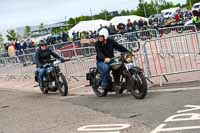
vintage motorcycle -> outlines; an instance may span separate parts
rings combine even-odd
[[[59,65],[62,62],[59,60],[53,59],[51,60],[47,63],[43,65],[43,68],[45,68],[45,72],[43,82],[43,87],[40,87],[40,89],[43,94],[47,94],[49,92],[47,91],[55,92],[59,91],[62,96],[66,96],[68,93],[68,84],[66,79],[64,75],[61,71]],[[35,74],[35,81],[38,82],[38,73],[36,69]],[[69,60],[64,60],[67,61]]]
[[[110,92],[114,92],[118,94],[122,94],[124,90],[127,90],[127,92],[131,92],[132,95],[137,99],[144,99],[147,93],[147,88],[148,90],[146,79],[144,75],[144,71],[141,68],[134,66],[133,61],[134,56],[131,51],[127,53],[124,53],[117,57],[113,58],[116,61],[110,65],[110,78],[108,87],[105,89],[103,89],[100,87],[101,83],[101,77],[100,73],[96,67],[90,68],[89,71],[86,76],[87,76],[87,80],[89,80],[90,84],[91,85],[94,92],[98,97],[103,97],[107,95],[109,91]],[[118,79],[119,77],[120,81],[116,84],[115,78],[116,80],[117,78],[113,76],[117,75],[115,74],[111,74],[111,72],[113,73],[117,73]]]

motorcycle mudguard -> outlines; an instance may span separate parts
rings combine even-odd
[[[143,73],[143,69],[142,69],[138,67],[133,67],[129,69],[129,73],[128,76],[129,78],[127,80],[127,85],[126,83],[127,89],[127,90],[131,90],[134,85],[135,85],[135,81],[132,77],[133,74]]]

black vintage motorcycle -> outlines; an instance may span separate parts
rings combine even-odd
[[[141,68],[134,66],[133,61],[134,56],[133,54],[129,52],[130,53],[125,53],[120,55],[119,57],[115,57],[115,63],[112,63],[110,66],[110,79],[108,87],[106,89],[102,89],[100,86],[101,82],[101,77],[100,73],[97,68],[94,67],[89,69],[89,73],[87,73],[87,80],[89,80],[90,84],[91,85],[94,92],[98,97],[103,97],[107,95],[109,91],[110,92],[115,92],[118,94],[122,94],[124,90],[127,90],[127,92],[131,92],[132,95],[137,99],[144,99],[147,93],[147,83],[146,79],[144,75],[144,71]],[[116,85],[116,83],[115,79],[118,79],[115,77],[114,77],[116,74],[111,74],[111,72],[113,73],[117,73],[117,75],[120,80]]]
[[[40,89],[43,94],[47,94],[49,92],[47,91],[55,92],[59,91],[62,96],[66,96],[68,93],[68,84],[66,79],[64,75],[61,71],[59,65],[61,62],[58,60],[54,59],[52,60],[51,60],[47,63],[43,65],[43,68],[45,68],[45,72],[43,82],[43,87],[40,87]],[[38,73],[36,69],[35,74],[35,81],[38,82]],[[65,61],[67,61],[66,59]]]

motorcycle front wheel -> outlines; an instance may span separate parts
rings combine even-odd
[[[132,79],[133,78],[135,82],[133,87],[131,89],[131,94],[137,99],[144,99],[147,94],[147,88],[148,90],[147,83],[145,76],[141,73],[136,73],[132,75]]]
[[[64,73],[60,73],[58,78],[59,82],[59,86],[58,89],[61,95],[62,96],[66,96],[68,93],[68,84],[66,79],[64,75],[62,74]]]

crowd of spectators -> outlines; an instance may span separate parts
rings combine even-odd
[[[174,22],[178,24],[176,25],[184,25],[184,23],[192,19],[192,12],[190,11],[186,11],[178,10],[170,17],[166,17],[168,18],[164,17],[164,15],[162,14],[158,14],[152,15],[149,19],[149,25],[152,26],[156,24],[157,28],[159,25],[159,27],[170,26],[170,25],[169,26],[167,22],[166,24],[167,21],[171,20],[171,22]],[[168,23],[170,24],[171,24],[172,23]]]
[[[35,45],[35,42],[34,42],[30,39],[26,39],[28,40],[24,40],[18,41],[18,40],[10,42],[11,43],[4,44],[5,52],[6,54],[7,52],[8,56],[12,57],[15,56],[22,55],[24,50],[27,49],[33,48],[37,45]]]
[[[101,24],[100,23],[100,28],[96,31],[89,31],[77,32],[73,32],[72,35],[74,41],[76,40],[85,39],[96,38],[98,34],[98,31],[103,28],[107,28],[109,32],[110,35],[119,34],[123,34],[128,32],[132,32],[140,30],[143,30],[147,28],[148,26],[148,22],[144,20],[140,19],[139,21],[130,22],[132,21],[129,19],[128,19],[126,24],[122,23],[117,24],[119,25],[113,25],[111,22],[109,26],[104,26]]]
[[[184,21],[185,22],[191,19],[192,19],[192,13],[189,11],[177,11],[172,18],[164,18],[164,16],[162,15],[155,17],[150,18],[148,21],[141,19],[137,21],[132,21],[129,19],[128,18],[127,23],[120,23],[117,25],[113,25],[111,22],[109,26],[105,26],[101,24],[99,29],[95,31],[89,31],[75,32],[75,30],[72,34],[72,38],[70,38],[68,32],[65,32],[63,31],[59,34],[50,35],[44,39],[48,45],[51,45],[59,43],[66,42],[70,40],[74,41],[83,39],[87,39],[96,38],[98,35],[99,30],[103,28],[107,28],[109,32],[110,35],[119,34],[123,34],[129,32],[134,32],[149,29],[147,28],[152,28],[152,25],[156,24],[154,23],[159,23],[159,25],[163,25],[167,20],[168,19],[175,19],[176,22]],[[8,52],[8,53],[10,57],[23,54],[23,51],[27,49],[33,48],[37,46],[37,45],[38,44],[30,39],[26,39],[26,40],[17,41],[17,40],[5,45],[5,51]]]

